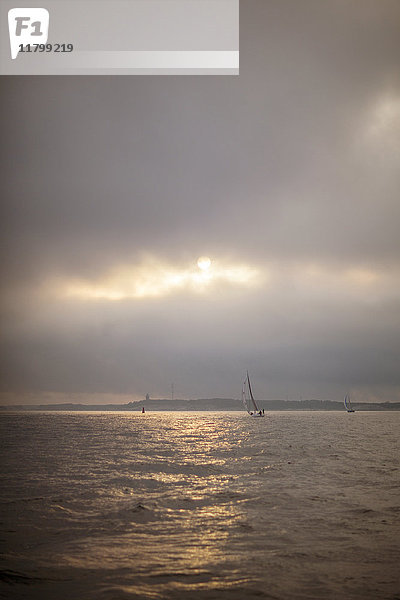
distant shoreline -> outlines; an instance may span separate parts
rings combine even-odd
[[[143,406],[147,412],[171,411],[190,412],[226,412],[243,411],[243,406],[240,400],[215,398],[211,399],[183,400],[156,399],[152,400],[130,402],[126,404],[93,404],[63,403],[20,405],[0,405],[0,411],[74,411],[78,412],[99,411],[117,411],[140,412]],[[259,401],[260,407],[267,411],[291,411],[295,410],[308,411],[344,411],[343,402],[316,400],[295,400]],[[352,402],[356,411],[400,411],[400,402],[368,403]]]

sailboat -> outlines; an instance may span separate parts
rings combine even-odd
[[[350,397],[347,393],[344,398],[344,405],[348,413],[354,413],[355,411],[352,407],[350,400]]]
[[[250,416],[255,417],[264,417],[264,410],[259,408],[255,400],[253,395],[249,375],[247,371],[246,378],[243,383],[242,390],[242,401],[246,410]]]

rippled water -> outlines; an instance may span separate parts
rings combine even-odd
[[[342,599],[400,599],[399,555],[399,449],[400,413],[273,412],[262,419],[252,419],[241,413],[124,413],[9,413],[0,415],[2,452],[1,481],[2,541],[1,590],[4,598],[67,600],[170,599]]]

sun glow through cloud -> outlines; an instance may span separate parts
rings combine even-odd
[[[198,267],[202,270],[205,271],[206,271],[210,268],[211,264],[211,260],[209,257],[205,256],[200,256],[197,262]]]
[[[391,161],[393,160],[398,161],[400,153],[400,96],[388,93],[380,97],[368,111],[364,118],[366,123],[365,134],[365,138],[372,149],[381,153],[385,159]]]
[[[254,286],[259,280],[259,271],[247,265],[239,264],[233,265],[215,261],[211,262],[210,258],[203,256],[198,259],[196,267],[192,265],[185,268],[174,267],[154,260],[148,261],[140,265],[116,268],[106,276],[98,280],[72,280],[63,288],[63,295],[88,299],[103,299],[115,301],[132,298],[160,297],[181,292],[204,293],[213,289],[215,285]]]
[[[368,298],[378,298],[385,294],[391,280],[389,274],[359,265],[350,266],[344,269],[317,263],[308,263],[285,262],[265,264],[262,268],[242,264],[231,264],[201,256],[197,262],[186,267],[173,266],[152,258],[138,265],[120,267],[97,279],[72,279],[61,285],[57,284],[57,294],[61,293],[62,297],[72,297],[87,300],[103,300],[116,301],[128,299],[160,298],[179,293],[205,294],[224,293],[234,288],[253,290],[262,288],[269,296],[284,293],[288,285],[302,298],[310,294],[331,297],[337,294],[350,297],[359,296],[364,299],[364,294],[368,291]]]

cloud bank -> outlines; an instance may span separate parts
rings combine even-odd
[[[355,399],[400,400],[399,345],[400,97],[400,4],[396,1],[334,1],[250,0],[241,6],[240,77],[5,77],[1,99],[4,137],[2,161],[2,390],[16,399],[27,393],[99,394],[168,396],[172,381],[180,397],[239,397],[242,375],[249,368],[260,399],[314,397],[339,400],[349,390]],[[211,270],[198,269],[199,256],[211,257]]]

